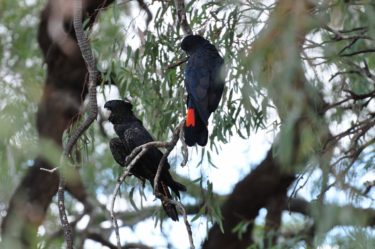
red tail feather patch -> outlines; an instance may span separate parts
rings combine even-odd
[[[186,123],[186,127],[191,127],[189,126],[195,127],[195,110],[192,108],[188,108],[187,112]]]

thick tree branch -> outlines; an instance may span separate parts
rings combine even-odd
[[[328,226],[324,227],[324,231],[321,232],[327,232],[336,226],[356,226],[371,227],[375,227],[375,210],[370,208],[357,208],[350,205],[340,206],[332,204],[328,204],[324,203],[321,207],[317,202],[309,202],[303,199],[299,198],[294,198],[289,200],[285,200],[281,208],[288,211],[300,213],[307,216],[314,218],[316,225],[321,218],[322,213],[329,212],[331,221]],[[319,212],[317,213],[317,209]]]
[[[38,31],[38,42],[47,65],[47,74],[42,98],[38,107],[37,118],[37,130],[40,138],[53,141],[55,145],[61,148],[63,133],[77,120],[81,104],[87,93],[87,69],[81,54],[70,50],[75,56],[68,56],[66,48],[69,44],[64,44],[63,40],[56,41],[55,31],[62,31],[57,37],[64,36],[70,36],[66,41],[75,41],[76,37],[72,29],[66,30],[51,29],[55,24],[64,28],[64,24],[70,25],[73,20],[72,1],[49,0],[41,14],[41,20]],[[52,165],[41,157],[35,159],[33,167],[29,169],[12,197],[6,217],[2,223],[2,239],[14,242],[13,246],[19,248],[34,248],[36,241],[37,229],[43,221],[48,207],[58,188],[59,182],[56,172],[49,173],[39,169],[55,168],[59,165]],[[95,17],[98,9],[110,5],[114,0],[95,1],[91,0],[85,0],[85,17]],[[78,178],[74,181],[68,181],[66,188],[81,201],[87,197],[82,183]],[[50,23],[51,19],[55,23]]]
[[[94,58],[87,38],[84,34],[82,20],[82,0],[74,0],[74,10],[73,23],[78,44],[89,73],[88,93],[89,97],[89,110],[88,117],[84,121],[73,133],[69,139],[64,149],[64,156],[68,157],[79,138],[89,127],[97,117],[98,111],[96,95],[97,76],[96,63]],[[72,229],[68,221],[64,201],[65,182],[63,174],[60,174],[60,179],[58,191],[58,203],[61,222],[64,230],[64,234],[68,249],[72,249],[73,247]]]
[[[265,206],[275,196],[284,193],[295,178],[293,175],[283,173],[280,165],[273,157],[272,148],[267,154],[266,158],[261,162],[259,166],[241,181],[237,183],[233,191],[222,207],[224,235],[220,230],[220,228],[216,223],[210,230],[207,239],[202,248],[206,249],[221,248],[233,249],[246,248],[252,243],[251,234],[253,223],[251,223],[246,231],[242,236],[242,240],[238,238],[237,234],[233,233],[232,229],[243,220],[254,220],[261,208]]]
[[[78,44],[84,60],[87,66],[88,71],[89,75],[88,90],[89,104],[89,109],[88,116],[84,122],[74,131],[66,145],[64,151],[65,156],[69,156],[71,152],[73,147],[76,143],[79,138],[89,127],[96,118],[98,113],[97,101],[96,96],[96,88],[98,76],[95,59],[93,55],[87,38],[84,33],[83,29],[82,20],[82,0],[75,0],[74,13],[74,17],[73,22]]]
[[[286,190],[285,188],[285,192],[281,193],[270,200],[266,207],[267,209],[267,214],[265,219],[264,236],[264,240],[263,238],[265,248],[270,248],[273,246],[277,245],[277,235],[281,226],[282,210],[283,212],[282,205],[285,201],[286,197]]]

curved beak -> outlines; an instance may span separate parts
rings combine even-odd
[[[104,108],[109,110],[110,109],[110,105],[109,102],[106,102],[104,106]]]

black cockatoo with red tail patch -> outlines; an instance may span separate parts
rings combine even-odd
[[[118,138],[111,139],[110,144],[110,149],[115,160],[119,165],[124,166],[126,157],[137,147],[146,143],[154,141],[154,140],[150,134],[145,128],[142,123],[133,113],[131,103],[123,100],[112,100],[105,103],[104,107],[111,112],[108,119],[113,125]],[[161,151],[154,147],[150,147],[147,151],[137,162],[134,166],[131,171],[132,174],[141,179],[147,179],[153,187],[154,180],[158,167],[160,161],[163,155]],[[177,197],[181,197],[179,191],[186,191],[186,187],[173,179],[169,171],[170,166],[168,162],[166,161],[161,173],[158,192],[171,199],[172,197],[169,188],[175,193]],[[162,204],[165,211],[170,218],[175,221],[178,220],[178,214],[176,208],[173,204],[164,201]]]
[[[185,70],[185,86],[187,93],[187,115],[184,127],[185,141],[188,146],[194,146],[196,143],[201,146],[205,146],[207,144],[208,136],[207,126],[209,117],[217,108],[223,93],[225,80],[224,82],[225,75],[224,62],[223,58],[219,55],[218,51],[214,45],[200,35],[188,35],[183,40],[180,47],[188,54],[189,58]]]

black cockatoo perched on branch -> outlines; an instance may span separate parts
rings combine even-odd
[[[127,156],[138,146],[154,141],[154,140],[150,134],[145,128],[142,123],[132,112],[132,104],[129,102],[121,100],[112,100],[105,103],[104,107],[110,111],[111,113],[108,119],[114,126],[114,130],[119,137],[111,139],[110,144],[110,149],[115,160],[119,164],[124,167],[124,163]],[[154,179],[160,161],[163,155],[161,151],[155,147],[150,147],[146,153],[140,158],[134,166],[131,171],[132,174],[141,179],[145,179],[149,180],[153,188]],[[170,199],[172,198],[169,188],[179,197],[180,197],[179,191],[186,191],[186,187],[173,179],[169,171],[170,166],[167,160],[161,172],[158,192]],[[163,207],[168,216],[174,221],[178,220],[178,214],[176,208],[173,204],[162,202]]]
[[[217,108],[223,93],[224,88],[225,78],[224,60],[219,54],[217,49],[210,42],[199,35],[189,35],[184,38],[181,44],[181,48],[188,54],[189,58],[185,70],[185,87],[188,94],[187,99],[187,113],[186,122],[184,127],[185,141],[188,146],[194,146],[196,143],[202,146],[207,145],[208,134],[207,126],[209,117]]]

